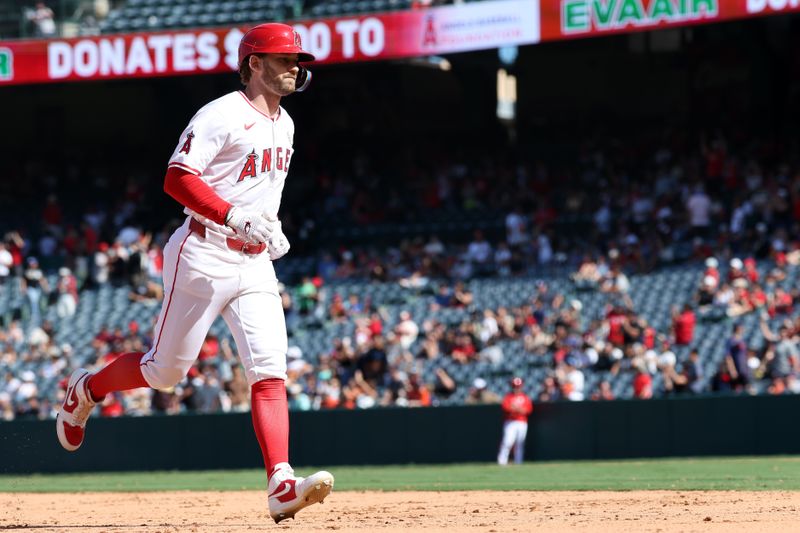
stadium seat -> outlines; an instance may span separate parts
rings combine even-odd
[[[219,25],[224,25],[233,22],[233,13],[227,12],[218,12],[214,17],[214,24]]]
[[[199,24],[198,18],[195,13],[188,12],[188,13],[180,17],[180,25],[184,27],[190,27]]]

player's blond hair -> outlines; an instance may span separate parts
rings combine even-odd
[[[244,59],[241,64],[238,71],[242,85],[247,85],[252,77],[252,71],[249,64],[250,57],[254,55],[260,58],[265,56],[267,54],[251,54]]]
[[[247,85],[249,82],[252,75],[252,72],[249,65],[249,56],[242,62],[239,68],[238,72],[240,77],[240,81],[242,85]]]

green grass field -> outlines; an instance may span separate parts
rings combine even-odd
[[[397,491],[404,490],[643,490],[800,490],[800,457],[749,457],[745,458],[715,458],[527,463],[521,466],[499,467],[493,464],[429,465],[370,467],[330,467],[336,478],[336,491],[367,490]],[[0,492],[148,491],[185,490],[255,490],[264,488],[265,482],[263,470],[238,470],[234,471],[107,473],[100,474],[0,476]],[[312,468],[298,468],[299,476],[311,472]]]

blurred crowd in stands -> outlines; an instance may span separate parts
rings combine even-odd
[[[718,134],[699,144],[662,132],[663,138],[609,139],[580,142],[578,154],[547,164],[502,154],[495,158],[461,156],[455,153],[427,164],[361,155],[333,175],[326,170],[309,170],[309,175],[292,177],[302,185],[302,195],[289,187],[281,214],[297,254],[318,254],[318,274],[327,279],[368,276],[383,280],[410,277],[466,277],[516,274],[535,265],[579,262],[588,254],[601,270],[616,265],[625,273],[647,272],[659,264],[717,256],[767,258],[773,253],[789,253],[800,218],[800,183],[791,146],[765,140],[750,142],[730,133],[731,140]],[[160,182],[144,175],[117,177],[109,168],[67,158],[59,170],[38,164],[11,170],[12,180],[2,186],[11,198],[16,191],[22,203],[9,208],[29,210],[28,202],[48,201],[41,207],[45,223],[41,232],[27,227],[24,255],[36,255],[42,264],[71,263],[84,257],[85,276],[90,276],[91,257],[102,245],[111,262],[127,261],[140,237],[148,235],[155,248],[161,247],[171,231],[178,211],[174,202],[165,201]],[[332,227],[370,229],[391,224],[398,228],[396,239],[376,244],[363,233],[346,243],[318,237]],[[426,228],[442,221],[462,224],[459,231],[439,234]],[[24,244],[19,239],[7,245],[17,250]],[[22,257],[15,257],[15,268],[20,269]],[[111,269],[110,275],[124,275],[119,269]],[[81,176],[83,164],[92,167]],[[416,226],[425,228],[419,237]]]
[[[768,140],[752,142],[741,136],[716,134],[695,144],[674,136],[648,142],[584,142],[570,165],[556,163],[452,160],[429,168],[408,168],[406,179],[396,180],[376,162],[357,157],[351,173],[313,176],[315,185],[302,201],[287,195],[283,226],[293,244],[293,256],[314,257],[313,267],[285,278],[282,296],[289,329],[343,323],[354,325],[354,335],[332,338],[325,353],[303,354],[297,346],[290,346],[288,391],[292,409],[365,408],[376,406],[430,406],[468,386],[467,403],[496,402],[503,391],[489,389],[484,378],[460,384],[441,366],[431,376],[420,373],[418,361],[445,358],[467,366],[476,361],[500,362],[504,354],[499,341],[520,341],[529,357],[551,370],[538,386],[538,401],[615,399],[607,380],[587,391],[586,372],[632,373],[634,398],[719,391],[751,392],[754,380],[769,380],[768,393],[800,392],[800,321],[793,312],[798,290],[777,286],[800,261],[800,244],[794,240],[800,221],[800,174],[796,151]],[[162,249],[178,219],[153,228],[141,225],[144,185],[129,180],[124,196],[109,204],[71,204],[68,214],[61,203],[60,180],[49,179],[41,187],[50,193],[41,209],[41,227],[8,227],[0,249],[0,292],[16,285],[25,296],[25,306],[6,310],[0,330],[0,364],[7,369],[16,361],[38,361],[40,370],[5,375],[0,392],[0,412],[5,419],[27,416],[52,417],[59,398],[39,398],[37,379],[67,375],[72,347],[56,343],[52,324],[42,318],[44,309],[56,305],[58,318],[74,315],[83,291],[103,286],[129,287],[130,300],[158,306],[162,298]],[[248,388],[229,341],[209,336],[197,362],[181,385],[167,391],[138,390],[105,399],[102,415],[248,410]],[[604,316],[584,317],[582,300],[552,290],[546,282],[533,283],[524,305],[480,308],[464,282],[476,278],[529,276],[552,264],[572,265],[575,291],[599,291],[608,297]],[[688,262],[706,265],[693,294],[687,294],[686,305],[672,310],[672,326],[657,332],[630,299],[630,275],[652,272],[663,265]],[[445,213],[453,220],[490,221],[448,237],[413,234],[382,247],[367,239],[312,247],[312,234],[331,219],[357,227],[403,224],[410,228],[426,220],[426,213]],[[452,308],[467,310],[470,318],[451,325],[401,312],[395,320],[361,294],[331,290],[329,283],[349,280],[397,283],[405,289],[430,296],[431,309]],[[153,324],[130,323],[126,328],[98,331],[93,343],[97,366],[124,352],[148,349]],[[706,375],[693,333],[698,320],[731,322],[725,361],[713,376]],[[741,316],[759,314],[764,348],[749,347],[742,337]],[[108,186],[100,179],[90,186]]]
[[[59,37],[100,35],[102,33],[131,29],[126,27],[118,28],[102,23],[116,18],[129,4],[135,7],[141,7],[141,3],[120,2],[109,0],[92,0],[83,2],[72,0],[50,0],[46,2],[29,2],[19,0],[8,3],[5,13],[0,12],[6,19],[0,27],[0,38],[24,38],[29,37],[47,39]],[[312,8],[321,4],[337,4],[337,0],[286,0],[271,3],[282,6],[281,10],[272,14],[281,21],[285,17],[303,19],[320,15],[319,11]],[[385,4],[385,9],[424,9],[446,4],[462,4],[464,0],[404,0]],[[164,11],[160,12],[161,18],[156,15],[156,10],[149,10],[146,17],[147,29],[156,30],[165,28]],[[244,22],[262,22],[263,12],[258,9],[259,5],[250,5],[242,15]],[[241,8],[235,5],[227,5],[224,10],[234,11]],[[361,8],[365,13],[375,10],[371,5],[366,5]],[[137,18],[144,13],[136,11],[125,16]],[[152,6],[166,5],[170,2],[156,2],[145,4]],[[194,11],[202,10],[202,1]]]

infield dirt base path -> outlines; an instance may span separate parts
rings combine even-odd
[[[691,491],[571,492],[334,492],[323,505],[314,505],[299,513],[297,519],[274,524],[267,514],[265,492],[175,492],[46,494],[0,493],[0,531],[69,532],[200,532],[271,531],[289,533],[330,531],[345,532],[405,532],[412,531],[439,532],[470,531],[500,532],[559,531],[612,532],[715,532],[746,531],[750,532],[799,531],[800,492],[713,492]]]

